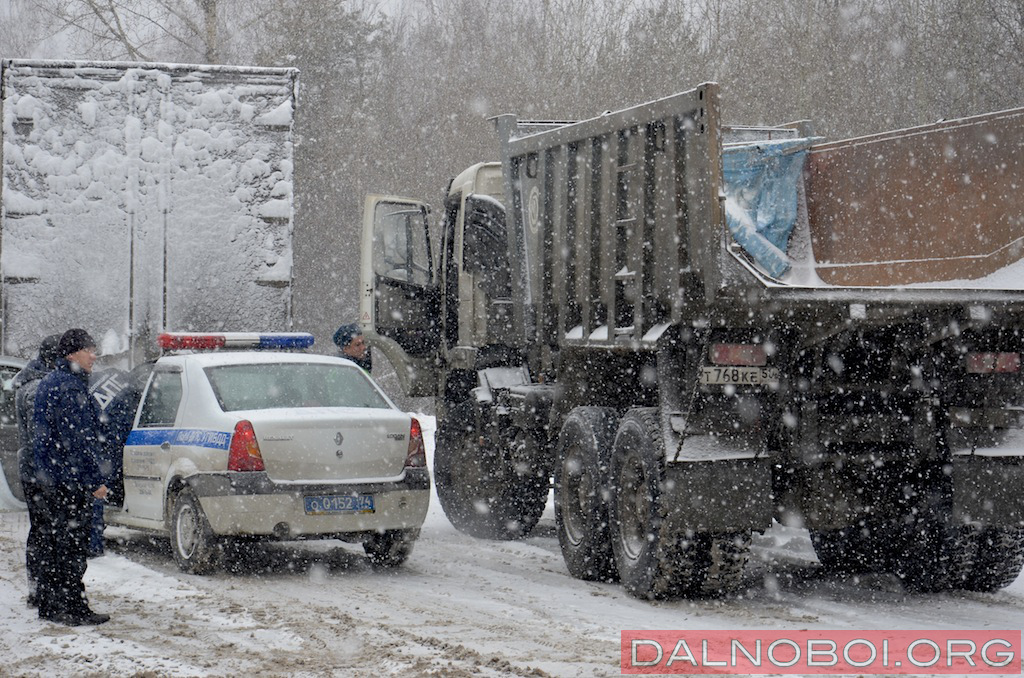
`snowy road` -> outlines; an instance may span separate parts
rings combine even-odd
[[[467,537],[452,529],[435,501],[416,549],[407,564],[394,574],[372,570],[359,547],[332,542],[271,545],[236,563],[233,571],[200,578],[178,572],[164,542],[126,531],[107,531],[112,540],[106,556],[91,561],[85,580],[94,608],[113,614],[112,622],[99,627],[67,628],[40,622],[24,604],[23,545],[27,523],[24,512],[0,512],[0,676],[64,675],[234,676],[246,673],[268,675],[619,676],[619,631],[625,629],[1024,629],[1024,577],[997,594],[908,595],[893,577],[878,575],[844,579],[820,573],[805,531],[781,527],[758,539],[743,596],[722,601],[647,603],[630,598],[617,586],[570,579],[562,563],[550,508],[531,538],[518,542],[484,542]]]

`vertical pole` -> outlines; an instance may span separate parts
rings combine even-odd
[[[134,209],[128,212],[129,226],[129,276],[128,325],[129,347],[128,353],[129,369],[135,366],[136,335],[135,326],[135,262],[136,228],[135,213]]]
[[[166,207],[161,211],[163,239],[162,264],[162,298],[161,321],[161,331],[168,331],[168,276],[168,228],[167,211]]]

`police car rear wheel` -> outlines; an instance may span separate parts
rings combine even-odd
[[[185,489],[175,495],[171,517],[171,546],[175,560],[182,571],[192,574],[205,574],[216,568],[219,546],[216,538],[213,534],[199,501],[191,490]]]

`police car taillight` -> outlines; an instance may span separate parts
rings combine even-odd
[[[265,467],[252,424],[245,419],[236,424],[229,448],[228,471],[264,471]]]
[[[411,422],[407,455],[405,467],[426,467],[426,458],[425,447],[420,423],[416,418],[412,418]]]
[[[214,333],[168,332],[158,335],[157,340],[158,346],[165,351],[186,350],[249,349],[253,350],[270,349],[303,349],[311,347],[315,341],[311,333],[257,333],[235,332]]]
[[[968,373],[975,374],[1006,373],[1015,373],[1020,371],[1020,354],[1015,352],[974,352],[966,354],[966,368]]]

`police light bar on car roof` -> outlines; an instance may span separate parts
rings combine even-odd
[[[256,333],[234,332],[213,333],[169,332],[158,335],[157,342],[160,348],[166,351],[187,350],[248,349],[252,350],[269,349],[303,349],[311,347],[315,341],[311,333]]]

